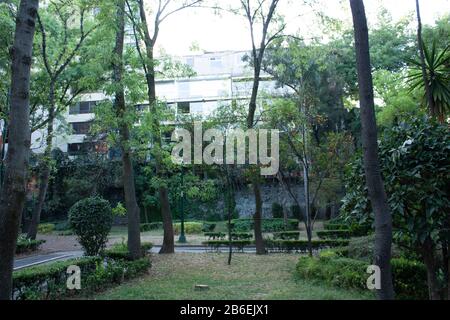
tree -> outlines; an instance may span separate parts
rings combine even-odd
[[[138,7],[140,22],[136,21],[134,17],[133,8],[129,1],[127,2],[130,16],[134,28],[136,40],[136,48],[139,54],[145,75],[148,90],[147,92],[150,111],[153,117],[153,123],[152,127],[153,139],[152,141],[153,147],[152,153],[155,158],[156,164],[156,175],[160,178],[164,178],[164,172],[161,145],[161,128],[158,116],[158,105],[156,89],[156,65],[154,55],[154,48],[159,36],[160,26],[166,19],[177,12],[200,4],[203,0],[193,0],[180,2],[169,0],[158,0],[158,3],[153,24],[153,34],[151,32],[147,17],[144,0],[136,0]],[[164,229],[164,238],[160,253],[165,254],[174,253],[174,236],[172,218],[172,214],[169,201],[169,192],[163,183],[159,188],[159,196]],[[145,53],[141,53],[139,39],[142,39],[145,45]]]
[[[276,10],[280,0],[272,0],[266,4],[262,1],[240,0],[242,10],[249,25],[252,46],[251,55],[253,70],[253,83],[247,118],[247,128],[252,130],[255,126],[255,115],[257,107],[257,102],[261,78],[262,64],[265,52],[272,41],[281,35],[285,28],[283,23],[277,31],[270,34],[270,28],[273,22],[276,22]],[[260,183],[258,174],[260,170],[252,170],[252,182],[255,199],[254,229],[256,250],[257,254],[266,254],[262,232],[262,200],[260,188]],[[258,24],[260,24],[261,40],[257,45],[256,35]]]
[[[85,41],[95,28],[93,27],[86,31],[85,28],[85,13],[87,9],[83,3],[79,5],[70,1],[58,2],[52,2],[46,9],[47,19],[51,14],[57,18],[49,22],[52,33],[47,30],[44,19],[38,13],[38,26],[42,39],[40,43],[40,51],[45,75],[48,85],[47,97],[42,101],[44,108],[41,112],[47,115],[32,127],[33,131],[39,128],[47,126],[45,149],[42,168],[40,175],[39,193],[36,205],[33,212],[28,232],[27,237],[31,239],[35,239],[37,234],[37,230],[46,196],[51,172],[51,154],[53,147],[54,129],[54,122],[56,118],[75,98],[83,90],[78,90],[71,93],[71,97],[68,102],[62,103],[67,95],[70,87],[74,84],[72,79],[63,79],[64,74],[70,64],[76,57]],[[69,25],[69,20],[76,11],[79,11],[79,31],[75,40]],[[57,31],[53,31],[56,25]],[[38,90],[42,90],[41,86]]]
[[[123,180],[126,206],[128,217],[128,248],[131,259],[139,259],[142,255],[140,233],[140,210],[137,203],[135,187],[134,172],[132,161],[132,152],[130,144],[130,128],[131,124],[127,121],[127,108],[125,98],[125,93],[123,81],[124,66],[123,57],[124,49],[126,10],[125,0],[118,0],[116,4],[116,21],[117,25],[116,34],[116,41],[113,54],[112,71],[113,69],[113,82],[115,89],[114,109],[119,123],[120,146],[122,154],[123,176]]]
[[[378,153],[377,129],[374,106],[374,96],[369,47],[368,31],[367,22],[364,5],[362,0],[350,0],[354,26],[355,36],[355,44],[360,98],[362,133],[362,139],[364,159],[364,165],[367,185],[369,192],[369,196],[375,217],[376,238],[375,241],[375,252],[374,263],[381,269],[381,289],[376,291],[379,299],[394,299],[394,294],[392,280],[392,274],[390,261],[391,257],[392,235],[392,220],[390,208],[387,201],[387,197],[381,174]]]
[[[14,44],[12,48],[11,81],[11,106],[9,114],[10,120],[10,126],[8,152],[6,162],[5,178],[2,187],[0,201],[0,300],[12,299],[12,277],[14,257],[21,216],[23,210],[26,192],[27,174],[30,144],[29,110],[30,74],[32,59],[32,52],[36,21],[39,4],[39,0],[21,0],[16,21],[16,28],[14,38]]]

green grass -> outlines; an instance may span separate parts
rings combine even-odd
[[[211,299],[226,300],[236,299],[265,300],[271,299],[288,300],[320,299],[333,300],[374,299],[372,294],[358,291],[344,290],[316,282],[298,279],[295,275],[295,267],[299,256],[281,254],[263,256],[236,254],[233,258],[231,267],[226,264],[227,254],[176,254],[176,255],[153,256],[153,266],[149,275],[110,290],[95,297],[95,299],[127,299],[176,300],[180,299],[193,300],[207,300]],[[211,288],[206,291],[198,291],[194,289],[195,285],[207,285]]]

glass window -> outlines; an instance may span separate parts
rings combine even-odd
[[[178,113],[183,114],[189,114],[191,112],[190,107],[190,103],[188,102],[181,102],[179,103],[178,104]]]

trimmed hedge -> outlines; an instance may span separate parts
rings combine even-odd
[[[307,279],[314,279],[321,280],[341,288],[352,289],[367,290],[367,280],[370,274],[366,273],[369,263],[363,261],[347,258],[340,257],[338,253],[331,251],[326,251],[321,253],[319,257],[301,257],[296,267],[297,273],[300,277]],[[391,260],[392,264],[393,280],[397,299],[427,299],[428,293],[425,266],[421,263],[400,258]]]
[[[185,230],[185,234],[201,234],[202,232],[203,227],[203,223],[199,222],[185,222],[184,224]],[[174,229],[174,233],[177,235],[181,233],[181,223],[176,223],[173,225]]]
[[[324,229],[327,230],[349,230],[349,225],[338,223],[329,222],[325,222],[324,225]]]
[[[31,240],[24,237],[20,237],[17,241],[16,250],[16,254],[21,254],[35,251],[39,249],[39,246],[46,242],[44,241],[46,240]]]
[[[217,225],[216,223],[204,222],[203,224],[202,231],[205,232],[214,232],[215,229]]]
[[[300,236],[300,231],[287,231],[283,232],[279,232],[273,233],[273,239],[276,240],[299,240]]]
[[[360,237],[369,235],[371,233],[372,229],[370,225],[352,224],[348,224],[336,222],[325,222],[324,225],[324,229],[329,231],[344,230],[349,230],[350,232],[350,236],[353,237]]]
[[[331,230],[317,231],[317,234],[320,239],[348,239],[352,236],[352,232],[351,231],[347,229],[348,230],[342,229],[338,229],[340,230]]]
[[[269,251],[276,252],[308,252],[309,244],[307,240],[278,240],[266,239],[265,242],[266,247]],[[335,240],[312,240],[311,244],[314,251],[315,250],[346,246],[350,243],[348,242],[350,241],[341,239]]]
[[[140,224],[140,232],[146,232],[161,229],[163,228],[163,223],[161,222],[154,222],[152,223],[146,223]]]
[[[110,249],[104,250],[103,255],[105,257],[118,260],[131,260],[129,254],[128,248],[126,243],[119,243],[121,244],[116,244],[111,247]],[[145,242],[141,243],[141,251],[143,256],[147,255],[148,251],[152,249],[153,245],[152,243],[148,242]]]
[[[134,261],[118,260],[108,259],[104,260],[99,257],[85,257],[61,262],[57,262],[47,265],[33,267],[13,272],[13,300],[51,300],[60,299],[93,292],[104,289],[114,284],[120,284],[125,280],[133,278],[146,272],[151,265],[150,261],[147,257]],[[67,290],[67,268],[73,265],[80,267],[81,271],[81,290]]]
[[[249,233],[241,232],[234,232],[230,234],[232,235],[231,236],[232,240],[251,240],[253,238],[253,234]]]
[[[284,219],[262,219],[262,232],[272,232],[291,231],[298,230],[299,221],[296,219],[289,219],[286,227]],[[235,232],[248,232],[254,229],[254,219],[235,219],[231,221],[232,230]]]
[[[230,243],[230,241],[224,240],[217,240],[213,241],[206,241],[202,244],[214,250],[218,250],[221,247],[229,247]],[[247,240],[238,240],[234,241],[231,241],[232,246],[233,248],[237,248],[239,251],[243,251],[244,247],[249,246],[253,244],[253,241]]]
[[[218,239],[221,240],[225,238],[226,236],[226,234],[222,232],[205,232],[204,235],[210,239],[208,240],[214,240]]]

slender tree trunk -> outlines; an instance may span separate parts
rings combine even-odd
[[[123,171],[123,179],[125,198],[128,220],[128,248],[131,259],[137,259],[142,256],[140,238],[140,211],[137,202],[135,189],[134,172],[132,164],[132,160],[131,149],[129,145],[130,141],[130,132],[129,125],[124,119],[126,112],[126,105],[124,89],[122,81],[124,68],[123,63],[124,40],[125,34],[125,0],[119,0],[117,7],[117,25],[116,42],[114,50],[113,75],[113,80],[116,86],[115,98],[114,105],[118,118],[121,122],[119,129],[122,155]]]
[[[427,70],[424,49],[424,44],[422,34],[422,24],[421,17],[419,0],[416,0],[416,8],[418,24],[418,45],[419,53],[421,64],[422,76],[423,78],[427,101],[430,115],[434,118],[436,115],[436,108],[435,103],[428,80],[429,78]]]
[[[50,84],[49,99],[49,104],[50,106],[48,116],[47,134],[46,141],[46,146],[44,154],[42,170],[40,177],[39,191],[38,196],[37,203],[34,208],[27,236],[30,239],[35,240],[37,235],[38,226],[40,222],[42,210],[44,205],[47,193],[49,182],[51,169],[50,166],[51,157],[51,153],[53,146],[53,133],[54,129],[55,107],[55,82],[52,80]]]
[[[25,200],[29,154],[31,142],[31,136],[29,124],[29,109],[30,74],[32,59],[32,51],[36,20],[39,4],[39,0],[22,0],[18,9],[14,42],[12,50],[11,103],[9,125],[9,140],[4,179],[0,199],[0,300],[8,300],[12,298],[12,276],[15,252],[20,222]]]
[[[435,255],[435,249],[432,242],[430,238],[427,238],[424,243],[422,247],[422,255],[427,271],[427,279],[429,291],[429,296],[431,300],[441,300],[441,292],[437,275],[437,263]]]
[[[303,168],[304,185],[305,205],[305,219],[307,235],[308,245],[308,251],[310,256],[314,255],[313,254],[312,249],[312,229],[311,216],[310,195],[309,174],[309,170],[308,166],[304,163]]]
[[[369,48],[368,29],[363,0],[350,0],[353,18],[355,33],[355,42],[359,85],[361,112],[362,135],[365,175],[370,199],[375,218],[376,235],[375,244],[375,263],[381,270],[381,289],[377,291],[378,298],[386,300],[394,299],[394,293],[392,281],[391,267],[392,225],[392,219],[382,178],[378,155],[377,127],[375,118],[373,84]]]
[[[259,177],[253,177],[252,180],[253,188],[255,199],[254,229],[255,239],[256,253],[260,255],[266,254],[262,231],[262,208],[263,204],[260,187]],[[248,129],[253,129],[254,125],[254,120],[257,104],[257,97],[259,89],[261,68],[261,64],[258,58],[255,62],[254,71],[254,80],[253,84],[252,93],[249,105],[249,111],[248,115],[247,124]]]
[[[146,69],[146,78],[148,89],[148,96],[151,113],[154,115],[153,122],[154,143],[156,151],[155,159],[156,163],[156,174],[160,177],[162,177],[161,166],[162,161],[160,151],[161,153],[161,133],[159,120],[157,117],[157,105],[156,88],[155,73],[154,52],[155,38],[152,39],[149,33],[148,25],[143,1],[139,1],[139,10],[144,37],[144,42],[146,49],[146,56],[147,62],[144,62]],[[163,221],[164,233],[163,244],[160,251],[161,254],[170,254],[175,252],[174,234],[172,216],[167,188],[164,186],[159,187],[159,196],[161,207],[161,213]]]

